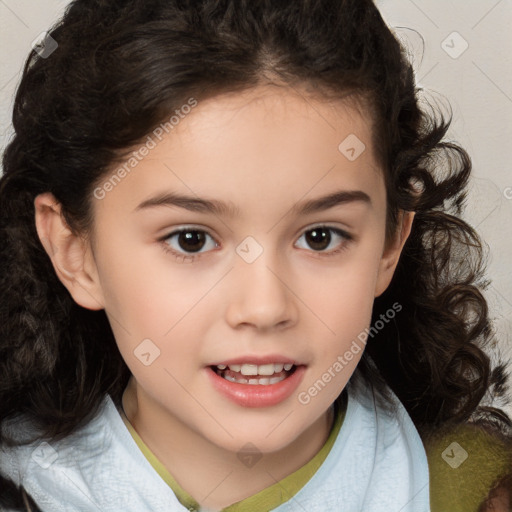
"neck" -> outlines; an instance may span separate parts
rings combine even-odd
[[[132,377],[124,393],[122,400],[124,412],[130,422],[144,442],[173,477],[177,483],[203,507],[210,509],[219,510],[253,495],[271,486],[302,467],[318,453],[327,440],[334,419],[331,408],[297,438],[288,445],[277,452],[263,454],[257,464],[257,470],[251,465],[244,466],[238,457],[238,453],[226,450],[210,442],[201,435],[160,409],[152,407],[141,397],[142,393]]]

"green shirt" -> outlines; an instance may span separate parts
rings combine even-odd
[[[498,439],[477,426],[469,424],[461,424],[450,427],[446,427],[435,434],[424,440],[430,472],[430,488],[431,508],[432,512],[479,512],[479,508],[488,496],[491,489],[504,477],[512,474],[512,445]],[[512,489],[508,490],[512,498]]]

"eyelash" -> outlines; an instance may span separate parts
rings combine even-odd
[[[167,242],[171,238],[182,233],[195,231],[204,233],[217,243],[212,235],[209,234],[208,231],[191,226],[170,232],[170,233],[159,239],[162,245],[164,252],[173,255],[177,260],[181,259],[183,263],[185,259],[189,262],[195,261],[208,252],[208,251],[201,253],[181,253],[171,248]],[[344,239],[340,244],[338,248],[330,251],[316,251],[312,250],[312,252],[319,255],[315,257],[329,257],[334,256],[347,249],[348,244],[354,240],[354,237],[345,231],[335,227],[320,224],[313,226],[302,232],[299,238],[310,231],[321,228],[334,233]]]

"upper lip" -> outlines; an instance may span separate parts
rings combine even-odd
[[[233,358],[219,361],[208,366],[227,365],[225,366],[234,365],[250,364],[259,365],[263,365],[273,363],[293,364],[293,365],[297,366],[300,364],[296,360],[282,355],[277,354],[275,355],[250,355]]]

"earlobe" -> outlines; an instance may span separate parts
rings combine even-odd
[[[394,274],[397,265],[404,245],[411,232],[415,212],[409,212],[401,211],[399,219],[397,232],[394,240],[386,248],[382,256],[379,267],[375,291],[375,297],[379,296],[386,290],[390,283]]]
[[[36,229],[41,242],[51,260],[56,273],[59,279],[68,290],[77,304],[85,308],[93,310],[99,310],[104,308],[104,302],[93,256],[89,246],[85,240],[72,232],[62,216],[60,204],[51,193],[44,193],[37,196],[34,201]]]

